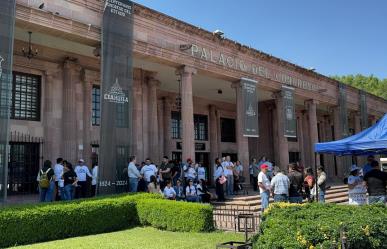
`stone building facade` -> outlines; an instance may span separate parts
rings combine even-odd
[[[148,157],[159,163],[164,154],[172,158],[192,158],[205,163],[211,176],[214,158],[228,154],[242,161],[247,177],[249,158],[265,155],[284,168],[288,162],[300,160],[304,166],[312,166],[316,163],[324,165],[330,179],[338,179],[346,173],[348,167],[346,159],[325,155],[319,156],[315,162],[313,144],[318,141],[328,141],[341,138],[338,95],[339,82],[320,74],[214,34],[143,6],[135,4],[134,8],[133,75],[133,92],[134,96],[133,115],[133,153],[141,161]],[[38,8],[41,1],[17,0],[14,48],[14,94],[29,95],[22,89],[17,88],[16,76],[21,82],[36,81],[34,99],[35,111],[25,105],[21,98],[15,110],[20,107],[20,112],[16,113],[10,124],[11,161],[9,170],[12,192],[28,192],[28,187],[22,186],[23,181],[32,182],[36,176],[23,180],[21,175],[32,171],[46,159],[55,160],[58,156],[73,162],[82,157],[90,165],[98,153],[99,137],[101,82],[100,40],[103,3],[97,0],[45,0],[44,8]],[[247,138],[242,135],[241,91],[239,81],[244,76],[257,81],[259,117],[259,138]],[[297,138],[289,139],[283,136],[283,103],[278,94],[284,84],[295,88],[295,96],[297,123]],[[360,90],[346,86],[349,132],[354,133],[361,131],[360,106]],[[387,102],[383,99],[367,93],[368,126],[377,121],[387,110]],[[32,31],[32,47],[38,50],[38,55],[30,60],[23,56],[22,49],[28,46],[28,31]],[[29,170],[25,169],[29,155],[19,152],[27,149],[39,154],[33,163],[28,163]],[[30,116],[26,112],[40,114]]]

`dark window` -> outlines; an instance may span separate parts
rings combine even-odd
[[[37,75],[26,74],[24,73],[14,72],[13,77],[12,91],[11,102],[11,118],[14,119],[24,120],[39,121],[40,119],[40,106],[41,84],[41,77]]]
[[[172,152],[172,160],[176,160],[180,162],[182,162],[182,153],[180,152]]]
[[[14,142],[10,142],[10,149],[8,169],[8,195],[23,194],[31,194],[36,193],[37,189],[37,183],[36,179],[39,171],[40,145],[40,143]]]
[[[300,159],[300,153],[298,152],[289,152],[289,162],[291,163],[295,163],[299,161]]]
[[[221,123],[221,142],[236,142],[236,134],[235,123],[235,119],[223,118],[220,119]]]
[[[92,92],[92,125],[94,126],[98,126],[100,125],[101,115],[101,110],[100,95],[101,91],[99,86],[95,85],[93,85]]]
[[[129,117],[128,104],[126,103],[121,104],[117,103],[116,106],[116,127],[121,128],[127,128],[129,123]]]
[[[195,140],[208,140],[208,119],[206,115],[194,115],[194,124],[195,136]]]
[[[180,139],[181,137],[181,116],[180,112],[172,112],[171,115],[171,131],[172,139]]]

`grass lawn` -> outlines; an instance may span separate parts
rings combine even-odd
[[[132,249],[168,249],[172,248],[179,249],[190,249],[194,248],[201,249],[214,249],[218,243],[229,241],[243,241],[243,234],[236,234],[232,232],[195,233],[188,233],[161,231],[154,228],[146,227],[144,228],[138,227],[132,229],[116,232],[80,237],[66,239],[17,247],[13,247],[18,249],[25,248],[37,249],[54,248],[58,249],[61,248],[65,249],[72,248],[110,248],[119,249],[123,248]]]

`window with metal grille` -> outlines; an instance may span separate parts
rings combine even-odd
[[[129,117],[128,104],[121,104],[117,103],[116,106],[116,127],[121,128],[127,128],[129,123]]]
[[[100,125],[101,115],[101,108],[100,97],[101,89],[100,91],[100,86],[96,85],[93,85],[92,92],[92,125],[94,126],[98,126]]]
[[[236,132],[235,119],[223,118],[220,119],[221,123],[221,142],[236,142]]]
[[[176,112],[174,111],[172,112],[171,113],[171,131],[172,139],[180,139],[181,137],[181,116],[180,112]]]
[[[41,76],[29,74],[14,72],[13,75],[12,93],[11,100],[11,119],[27,120],[36,121],[40,121],[40,106],[41,88]]]
[[[206,115],[196,115],[195,113],[194,118],[194,126],[195,136],[195,140],[208,140],[208,119]]]

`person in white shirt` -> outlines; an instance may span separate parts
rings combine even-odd
[[[217,199],[220,203],[221,202],[225,201],[224,194],[224,187],[223,189],[224,182],[222,182],[222,179],[225,178],[224,175],[224,171],[220,161],[219,158],[216,158],[215,161],[215,165],[216,169],[214,175],[214,179],[216,183],[216,191]]]
[[[229,196],[233,195],[234,191],[234,181],[233,172],[234,166],[232,162],[230,160],[230,156],[227,156],[225,161],[222,164],[224,170],[224,174],[227,178],[226,187],[226,194]]]
[[[193,168],[195,171],[193,164],[192,166],[193,162],[192,159],[188,158],[186,161],[186,162],[183,167],[184,177],[184,183],[186,186],[190,176],[190,179],[194,179],[196,175],[194,175],[191,169],[191,175],[189,172],[190,168]],[[194,173],[196,174],[196,172]]]
[[[147,158],[145,162],[145,164],[142,168],[140,172],[140,173],[144,178],[146,182],[147,187],[148,185],[151,181],[151,176],[155,176],[156,178],[157,172],[157,167],[153,164],[151,162],[150,158]]]
[[[206,180],[206,171],[205,167],[201,164],[199,164],[197,170],[197,175],[198,181],[202,180]]]
[[[96,196],[96,189],[98,181],[98,165],[96,164],[95,163],[92,167],[92,174],[91,191],[91,195],[92,197]]]
[[[193,183],[193,180],[188,180],[188,184],[186,188],[186,198],[187,202],[198,202],[198,197],[196,188]]]
[[[267,176],[266,174],[268,170],[268,165],[264,164],[262,164],[260,168],[261,168],[261,171],[258,176],[258,185],[260,190],[261,200],[261,211],[263,212],[269,205],[269,201],[271,185],[270,181]]]
[[[133,193],[136,192],[137,192],[139,179],[141,178],[141,175],[135,164],[136,163],[136,159],[135,156],[131,156],[133,157],[130,157],[128,167],[129,186],[129,191]]]
[[[163,192],[164,196],[166,199],[175,200],[176,198],[176,193],[173,187],[172,186],[171,182],[172,181],[168,180],[166,182],[166,187],[165,187]]]
[[[63,162],[63,158],[57,158],[56,163],[54,167],[54,172],[55,178],[54,176],[55,181],[55,185],[56,189],[55,192],[55,200],[58,201],[61,199],[61,195],[63,194],[63,182],[61,181],[64,169]],[[63,197],[62,198],[63,200]]]
[[[359,175],[360,167],[359,169],[356,165],[352,165],[350,172],[350,176],[348,178],[348,185],[349,191],[348,189],[349,203],[351,205],[363,205],[367,203],[367,189],[363,180]]]
[[[79,163],[75,168],[75,170],[74,170],[77,176],[78,181],[77,183],[79,187],[79,190],[78,197],[85,198],[87,194],[87,176],[91,177],[92,179],[92,176],[90,172],[88,167],[85,164],[84,166],[84,161],[85,160],[81,159],[78,161]]]

